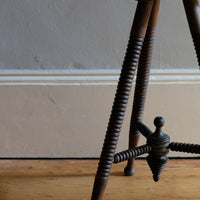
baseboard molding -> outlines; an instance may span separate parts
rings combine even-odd
[[[117,84],[119,78],[120,70],[2,70],[0,73],[0,85],[78,85],[85,84],[83,85],[102,84]],[[200,83],[200,70],[151,70],[150,83],[153,84],[182,84],[186,83],[191,84],[195,84]]]
[[[82,71],[78,70],[46,70],[2,70],[0,73],[0,92],[1,96],[0,109],[0,157],[50,157],[54,158],[61,157],[70,157],[74,158],[87,157],[98,157],[100,153],[113,100],[120,71],[118,70],[86,70]],[[163,130],[171,136],[171,141],[179,141],[196,143],[200,143],[199,125],[200,113],[200,72],[196,70],[152,70],[151,75],[144,116],[144,122],[154,129],[152,122],[155,116],[160,115],[165,118],[166,124]],[[117,150],[123,150],[127,148],[128,138],[128,131],[130,118],[132,99],[131,95]],[[174,153],[169,156],[193,156],[179,153]],[[141,145],[146,141],[141,137]]]

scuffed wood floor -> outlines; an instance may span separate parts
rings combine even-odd
[[[0,160],[0,200],[81,200],[90,200],[91,192],[98,161],[94,160],[11,160]],[[154,183],[152,179],[152,175],[147,165],[145,160],[136,160],[136,174],[132,177],[125,177],[122,173],[125,163],[114,165],[113,166],[108,185],[104,196],[104,200],[154,200],[170,200],[174,199],[179,200],[193,199],[198,200],[200,199],[200,159],[194,160],[170,160],[161,177],[160,182]]]

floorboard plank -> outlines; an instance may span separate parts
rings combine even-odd
[[[0,160],[0,200],[38,200],[86,200],[90,199],[94,178],[98,161],[94,160]],[[195,200],[200,199],[200,159],[190,160],[184,160],[170,160],[161,176],[160,182],[156,183],[153,182],[151,172],[145,160],[136,160],[136,174],[132,177],[127,177],[123,176],[123,169],[126,163],[121,163],[113,166],[107,188],[104,196],[104,200],[150,200],[154,199],[165,200]]]

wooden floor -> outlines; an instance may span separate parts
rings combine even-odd
[[[71,160],[0,160],[0,200],[81,200],[90,200],[91,192],[97,165],[97,161]],[[200,199],[200,159],[194,160],[170,160],[162,175],[161,179],[158,183],[154,183],[152,179],[152,175],[147,165],[145,160],[136,160],[136,174],[132,177],[125,177],[122,172],[124,167],[124,164],[113,165],[112,171],[106,191],[104,196],[104,200],[157,200],[155,199],[164,200],[174,199],[179,200],[193,199],[198,200]]]

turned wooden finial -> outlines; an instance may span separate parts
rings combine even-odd
[[[169,151],[168,147],[170,142],[170,137],[162,132],[162,128],[164,124],[164,119],[161,117],[156,117],[154,121],[154,125],[156,126],[156,130],[155,130],[154,134],[149,135],[149,136],[147,139],[147,144],[151,146],[152,147],[152,151],[150,152],[148,158],[147,156],[147,161],[150,167],[153,174],[153,178],[156,183],[159,179],[160,175],[168,160],[167,155]]]
[[[161,129],[164,125],[165,122],[163,118],[161,117],[156,117],[154,120],[154,125],[155,125],[157,129]]]

